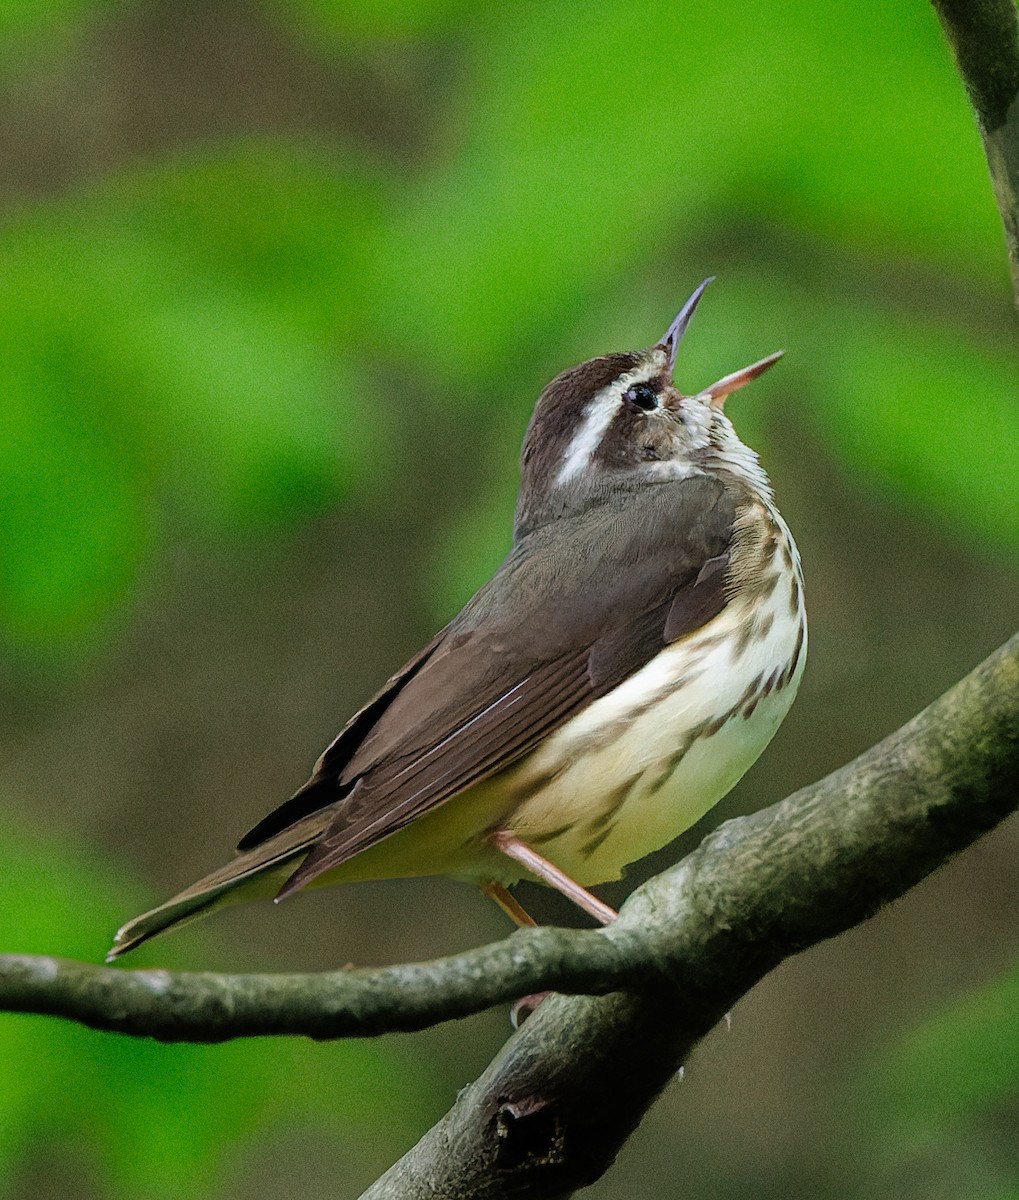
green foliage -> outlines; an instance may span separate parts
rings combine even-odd
[[[930,1146],[989,1108],[1019,1093],[1019,968],[1015,968],[918,1026],[890,1051],[882,1067],[875,1086],[885,1131],[896,1145]]]
[[[280,13],[295,24],[295,31],[307,38],[323,42],[327,46],[344,48],[353,39],[398,41],[444,30],[453,21],[470,15],[476,5],[470,0],[349,0],[342,4],[332,3],[328,0],[272,0]]]
[[[299,1040],[246,1041],[206,1047],[169,1045],[97,1033],[69,1024],[30,1017],[0,1016],[0,1180],[10,1177],[13,1162],[38,1138],[81,1144],[111,1195],[165,1197],[201,1194],[222,1171],[227,1153],[279,1125],[344,1129],[352,1140],[394,1135],[406,1139],[427,1099],[427,1077],[407,1044],[379,1040],[321,1045]],[[124,913],[144,907],[140,888],[95,852],[42,836],[5,816],[0,823],[0,906],[4,952],[51,954],[99,962]],[[159,960],[172,967],[175,955],[171,944]]]
[[[1013,968],[919,1025],[889,1049],[873,1069],[861,1095],[875,1147],[886,1172],[920,1171],[921,1188],[935,1189],[931,1180],[959,1178],[958,1162],[971,1163],[960,1195],[978,1200],[1005,1200],[1019,1193],[1012,1140],[1006,1137],[1007,1157],[995,1152],[1000,1148],[986,1138],[986,1126],[996,1121],[1005,1129],[1014,1129],[1019,1086],[1019,968]]]
[[[171,167],[126,175],[89,194],[31,210],[9,225],[0,252],[0,350],[5,392],[0,463],[0,617],[10,636],[39,647],[89,634],[130,593],[145,557],[157,542],[163,510],[205,535],[292,521],[335,501],[358,479],[366,463],[356,437],[363,426],[354,367],[337,349],[357,312],[350,281],[360,279],[366,232],[377,224],[371,183],[339,178],[318,153],[242,143]]]
[[[46,4],[35,0],[4,0],[0,7],[0,51],[6,59],[18,54],[34,53],[41,56],[44,48],[50,54],[66,45],[81,30],[81,24],[95,12],[113,7],[108,0],[104,3],[99,0],[47,0]]]
[[[720,39],[717,10],[603,0],[577,11],[554,0],[504,8],[393,2],[385,6],[286,5],[279,10],[304,30],[328,27],[335,36],[417,37],[457,28],[465,64],[439,119],[452,152],[414,178],[397,178],[330,148],[262,141],[211,144],[54,203],[34,205],[8,224],[0,256],[0,355],[6,397],[0,477],[0,623],[15,644],[76,650],[128,599],[169,518],[204,536],[292,521],[334,502],[385,461],[376,424],[366,441],[364,366],[370,355],[401,359],[452,404],[510,393],[523,415],[536,377],[513,367],[521,350],[543,341],[549,368],[562,363],[553,346],[578,319],[591,331],[579,354],[605,349],[608,325],[637,345],[653,337],[696,276],[662,283],[646,261],[667,245],[679,256],[723,220],[746,212],[872,255],[916,257],[984,284],[1001,274],[1000,237],[968,111],[931,15],[907,4],[830,12],[822,24],[800,5],[739,8],[754,37]],[[1014,350],[980,345],[963,330],[929,332],[879,298],[836,298],[774,268],[758,292],[734,275],[704,317],[705,373],[721,374],[745,353],[750,331],[770,328],[791,350],[788,368],[823,378],[826,403],[814,415],[834,446],[868,473],[967,532],[1015,552],[1019,487],[1007,463]],[[591,322],[591,301],[603,296],[640,320]],[[605,45],[641,47],[637,77]],[[982,440],[992,459],[976,477],[971,467]],[[440,589],[461,596],[474,570]],[[661,298],[652,314],[644,300],[649,284]],[[449,561],[474,561],[467,545]]]
[[[1012,562],[1019,553],[1015,339],[958,310],[936,313],[904,294],[932,278],[990,310],[1008,304],[1002,240],[971,115],[930,9],[912,0],[819,9],[803,0],[678,5],[668,0],[530,0],[502,6],[453,0],[271,0],[264,12],[306,52],[341,64],[367,56],[382,78],[425,63],[442,85],[422,88],[424,144],[409,161],[338,139],[215,135],[110,168],[102,179],[8,209],[0,242],[0,638],[28,670],[99,654],[171,535],[230,550],[377,489],[394,499],[402,457],[429,452],[398,441],[388,380],[420,379],[420,394],[488,431],[476,451],[491,492],[441,531],[428,586],[437,621],[445,619],[505,554],[515,482],[514,454],[537,388],[558,368],[598,352],[650,343],[703,274],[720,273],[684,347],[678,381],[691,389],[782,345],[788,358],[737,404],[740,428],[767,459],[770,405],[796,408],[851,474]],[[398,1127],[423,1098],[422,1071],[386,1042],[334,1047],[276,1043],[193,1048],[135,1043],[30,1018],[0,1020],[0,1177],[34,1139],[52,1135],[89,1145],[121,1195],[197,1194],[221,1163],[222,1145],[255,1136],[279,1121]],[[1017,977],[1013,976],[917,1033],[890,1063],[877,1100],[892,1139],[950,1138],[1015,1092]],[[98,959],[137,890],[106,861],[4,819],[0,844],[2,948]],[[82,0],[0,4],[0,35],[7,74],[62,70],[78,49],[139,7]]]
[[[719,36],[720,9],[691,5],[679,11],[665,0],[595,0],[577,20],[574,7],[550,3],[488,8],[472,28],[470,73],[445,118],[457,153],[409,190],[375,276],[383,322],[408,327],[422,355],[453,385],[491,370],[524,338],[559,324],[597,288],[641,290],[645,261],[665,247],[691,246],[705,226],[747,209],[871,250],[918,254],[990,279],[1002,275],[1000,238],[970,117],[932,15],[903,4],[831,11],[821,23],[808,5],[743,4],[732,16],[754,36],[732,39]],[[632,72],[606,46],[640,48]],[[687,282],[675,282],[674,306]],[[936,193],[937,203],[916,202]]]
[[[1007,552],[1014,560],[1019,550],[1019,491],[1016,468],[1016,448],[1019,444],[1019,408],[1014,401],[1018,356],[1006,349],[989,353],[950,328],[916,320],[909,325],[880,318],[876,313],[846,314],[839,353],[832,360],[831,406],[825,415],[834,446],[848,463],[924,508],[961,535]]]

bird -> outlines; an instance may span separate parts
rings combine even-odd
[[[757,454],[740,440],[725,409],[725,399],[775,365],[781,350],[687,395],[673,383],[681,342],[710,278],[694,290],[660,341],[643,350],[602,355],[560,372],[541,392],[524,436],[511,550],[491,580],[353,716],[320,757],[308,782],[243,836],[232,861],[117,931],[108,962],[161,932],[235,900],[287,897],[305,886],[441,874],[478,886],[520,926],[535,922],[509,889],[524,878],[557,889],[603,926],[617,914],[590,890],[684,833],[735,785],[771,740],[795,698],[808,644],[800,556]]]

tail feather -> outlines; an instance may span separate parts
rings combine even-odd
[[[233,901],[273,895],[293,868],[293,860],[307,853],[328,824],[333,814],[327,809],[310,815],[263,843],[237,856],[232,862],[208,875],[166,902],[128,922],[118,930],[106,959],[108,964],[158,934],[183,925]]]

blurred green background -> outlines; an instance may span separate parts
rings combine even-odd
[[[690,390],[781,346],[785,362],[732,403],[735,423],[767,463],[808,572],[812,654],[800,700],[766,757],[707,823],[771,802],[849,759],[933,698],[1013,631],[1019,606],[1019,360],[1001,235],[973,121],[932,12],[919,0],[819,9],[800,0],[467,3],[462,0],[154,0],[147,2],[3,0],[0,28],[0,950],[100,958],[121,921],[225,860],[240,833],[297,786],[344,718],[472,593],[507,550],[519,442],[537,391],[558,369],[594,354],[652,343],[702,276],[717,276],[685,344],[677,379]],[[996,1200],[1018,1196],[1019,833],[1013,821],[865,927],[784,965],[697,1052],[592,1197],[882,1196]],[[138,1043],[25,1017],[0,1017],[0,1195],[1,1199],[354,1195],[438,1117],[509,1033],[504,1011],[414,1036],[337,1046],[271,1041],[199,1049]],[[133,965],[283,970],[425,958],[503,935],[505,919],[478,894],[443,880],[358,886],[225,913],[144,950]],[[611,901],[695,842],[702,828],[603,892]],[[527,895],[549,920],[573,920],[552,898]]]

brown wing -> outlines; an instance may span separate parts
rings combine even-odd
[[[244,836],[237,845],[238,852],[247,851],[261,844],[305,817],[337,801],[350,789],[341,790],[326,764],[329,759],[345,761],[353,754],[398,692],[419,669],[441,643],[445,635],[444,629],[385,682],[382,688],[350,719],[319,760],[311,779],[292,797],[270,813]]]
[[[351,722],[320,760],[308,785],[244,839],[243,847],[320,807],[336,806],[329,826],[281,893],[286,894],[384,838],[464,789],[516,760],[582,708],[640,669],[668,644],[711,619],[726,605],[726,579],[735,503],[720,482],[704,477],[694,477],[631,494],[623,515],[616,505],[606,504],[535,531],[517,545],[501,569],[436,640]]]

